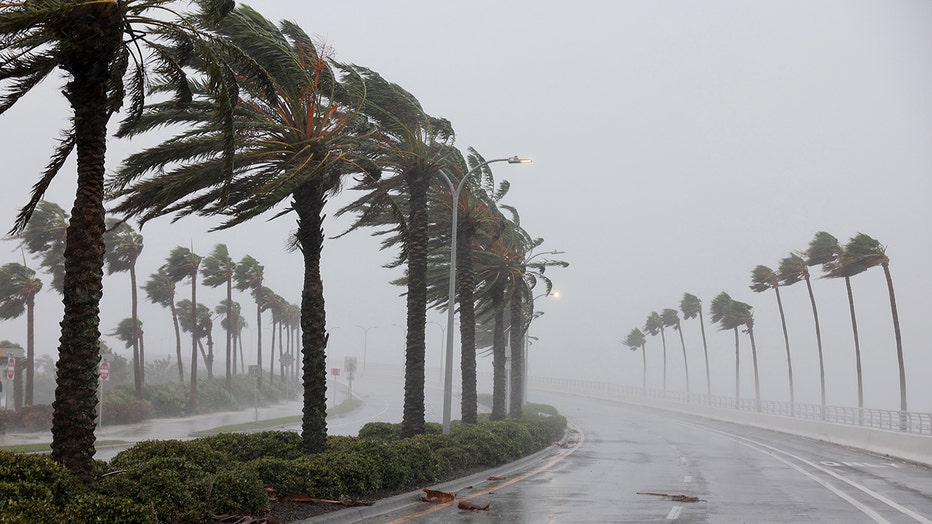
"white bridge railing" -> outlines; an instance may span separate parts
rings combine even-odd
[[[570,391],[580,393],[594,393],[617,396],[621,399],[647,398],[687,404],[696,404],[805,419],[924,435],[932,435],[932,413],[928,413],[847,407],[765,400],[758,402],[752,399],[716,395],[692,394],[688,395],[684,392],[659,390],[655,388],[644,388],[589,380],[530,376],[529,385],[546,389]]]

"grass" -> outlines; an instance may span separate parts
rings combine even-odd
[[[51,452],[51,443],[38,443],[36,444],[27,444],[4,446],[0,446],[0,450],[13,452],[14,453],[47,453]],[[95,447],[114,445],[132,444],[130,442],[121,440],[102,440],[95,442]]]

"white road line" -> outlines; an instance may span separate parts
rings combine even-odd
[[[666,520],[675,520],[680,514],[682,510],[682,506],[678,505],[675,505],[666,516]]]
[[[689,475],[685,475],[684,478],[683,482],[685,483],[689,483],[692,481],[692,477]]]

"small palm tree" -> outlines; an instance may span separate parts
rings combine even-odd
[[[0,267],[0,319],[7,320],[20,317],[25,311],[27,318],[27,343],[25,365],[25,405],[29,406],[33,404],[34,374],[34,358],[35,344],[34,340],[35,322],[34,308],[36,295],[42,288],[42,281],[36,277],[35,271],[21,264],[15,263],[8,263]]]
[[[646,395],[646,354],[645,350],[646,342],[646,338],[643,333],[639,329],[635,328],[628,334],[623,343],[633,351],[641,348],[643,366],[642,377],[642,393]]]
[[[746,303],[738,301],[732,301],[726,316],[731,318],[733,322],[737,322],[739,326],[743,325],[751,343],[752,355],[752,361],[755,385],[755,404],[758,411],[761,409],[758,363],[756,347],[756,343],[754,335],[754,323],[752,307]]]
[[[112,332],[108,333],[109,336],[113,336],[122,341],[127,349],[133,349],[134,347],[143,348],[143,336],[142,321],[137,318],[127,318],[120,321],[117,326]]]
[[[64,266],[64,256],[69,215],[58,204],[43,200],[38,203],[29,220],[21,232],[17,236],[22,240],[21,245],[31,254],[39,257],[41,268],[53,277],[51,283],[53,289],[59,293],[63,293]]]
[[[250,290],[256,303],[257,349],[257,380],[260,387],[262,386],[262,320],[263,300],[262,295],[264,272],[264,267],[254,258],[246,254],[236,265],[234,272],[234,279],[237,290],[241,291]]]
[[[131,321],[138,322],[138,301],[136,271],[136,262],[143,249],[143,237],[130,224],[112,219],[107,219],[107,230],[104,235],[106,249],[104,260],[108,275],[119,272],[129,272],[131,288]],[[133,361],[134,383],[137,398],[142,399],[142,387],[145,382],[144,369],[145,358],[139,340],[132,340],[129,347],[133,349]],[[142,334],[141,326],[128,332]]]
[[[191,278],[191,296],[190,325],[197,326],[197,300],[196,295],[198,270],[202,258],[187,248],[179,246],[172,250],[164,266],[166,274],[177,283],[186,278]],[[190,390],[189,399],[191,411],[197,411],[197,365],[198,338],[196,329],[192,329],[192,351],[190,375]],[[183,326],[185,321],[181,321]]]
[[[707,343],[702,312],[702,307],[700,299],[695,295],[688,293],[684,293],[680,303],[680,310],[683,314],[685,319],[698,317],[701,330],[701,334],[703,345],[707,383],[707,400],[711,403],[711,385],[709,365]]]
[[[651,336],[661,335],[662,344],[663,366],[663,390],[664,396],[666,396],[667,386],[667,367],[666,348],[662,317],[656,312],[652,312],[646,319],[644,327],[644,331]]]
[[[727,292],[722,292],[711,301],[710,306],[711,317],[710,320],[713,324],[718,324],[720,330],[733,330],[735,339],[735,407],[740,409],[740,343],[738,329],[742,324],[740,320],[734,313],[734,309],[732,305],[734,301]]]
[[[681,328],[680,321],[677,311],[675,309],[667,308],[662,310],[661,315],[661,320],[664,327],[671,327],[679,333],[684,361],[684,365],[686,380],[686,387],[687,399],[690,393],[689,379],[688,364],[684,339]]]
[[[210,287],[226,286],[226,296],[225,303],[232,303],[233,278],[236,265],[231,257],[225,244],[216,244],[211,255],[204,258],[201,265],[202,283]],[[222,322],[226,335],[226,343],[225,347],[226,363],[225,376],[227,390],[232,387],[231,349],[232,339],[232,323],[226,316]],[[232,314],[231,310],[224,308],[223,314],[227,315]],[[235,354],[233,359],[235,363]]]
[[[818,355],[819,359],[821,394],[821,405],[824,413],[826,402],[825,377],[822,341],[817,308],[811,284],[810,275],[806,262],[802,257],[792,252],[789,256],[781,260],[778,271],[778,275],[780,282],[783,286],[788,286],[804,280],[806,283],[813,314],[816,334]]]
[[[213,353],[212,349],[213,343],[212,335],[213,321],[210,309],[202,304],[198,304],[195,309],[192,306],[192,301],[185,299],[178,302],[176,306],[179,312],[179,319],[182,330],[186,332],[191,332],[193,337],[196,341],[197,350],[200,352],[201,357],[205,363],[208,374],[208,380],[212,379],[212,367]],[[204,349],[204,345],[201,341],[206,338],[207,344],[207,350]],[[197,323],[192,325],[192,320]]]
[[[179,382],[184,382],[183,359],[182,360],[180,330],[177,311],[175,304],[175,280],[167,273],[166,269],[163,265],[157,272],[151,274],[148,281],[144,284],[143,288],[147,295],[148,300],[154,304],[160,305],[169,309],[171,313],[174,328],[176,345],[176,357],[179,376]]]
[[[792,364],[788,334],[783,306],[779,288],[779,275],[770,268],[763,265],[758,265],[752,270],[751,277],[752,283],[750,287],[754,292],[763,292],[769,289],[774,290],[778,306],[784,338],[786,351],[791,414],[794,411],[795,401],[793,379]]]
[[[241,305],[237,302],[230,300],[223,300],[215,309],[215,313],[221,316],[221,327],[232,336],[232,355],[227,357],[230,362],[231,374],[237,375],[237,357],[236,350],[239,334],[245,325],[245,322],[241,314]],[[242,369],[242,360],[240,363],[240,369]]]

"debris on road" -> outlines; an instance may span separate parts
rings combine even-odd
[[[436,503],[445,503],[454,501],[455,496],[454,494],[437,490],[426,488],[422,488],[426,495],[420,499],[425,502]]]
[[[705,500],[698,497],[681,494],[668,494],[664,493],[644,492],[636,492],[636,494],[641,495],[646,495],[659,496],[671,501],[678,502],[690,503],[705,502]]]
[[[489,481],[502,481],[507,479],[507,477],[505,476],[490,476],[486,479]]]
[[[461,500],[458,504],[458,508],[460,509],[476,511],[488,511],[491,504],[479,505],[463,500]]]

